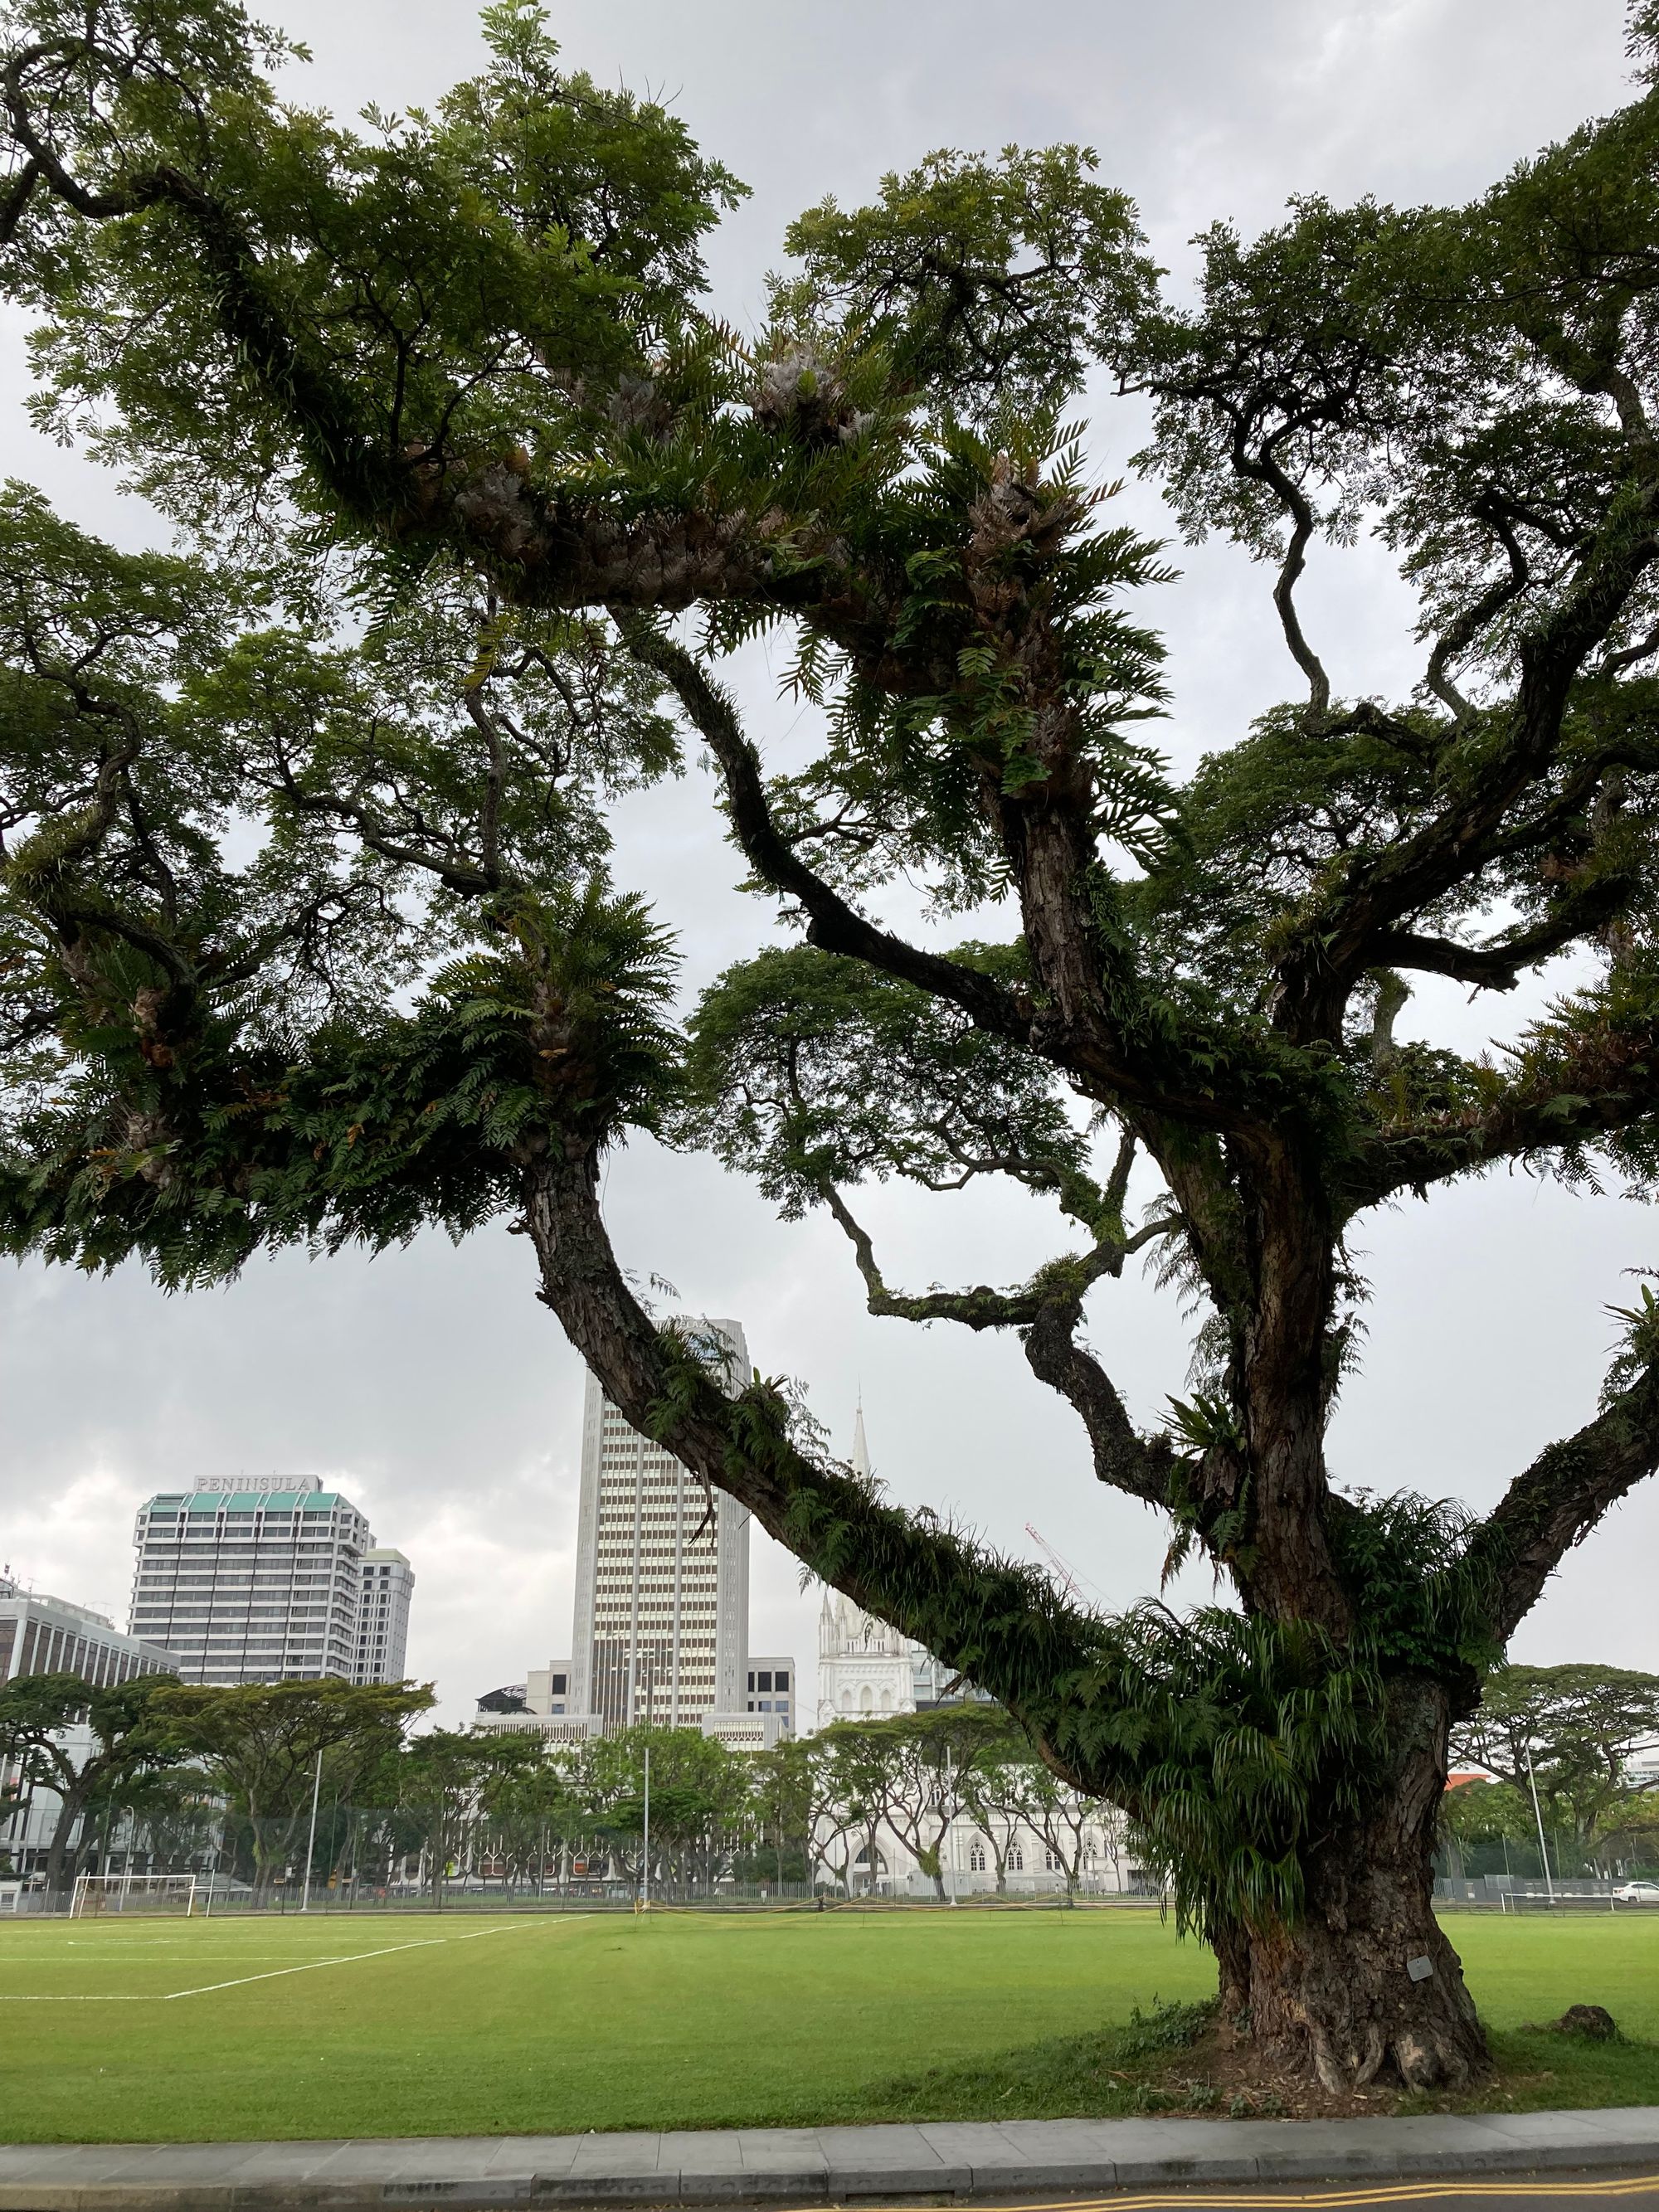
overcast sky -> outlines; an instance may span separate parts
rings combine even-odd
[[[554,10],[568,58],[600,78],[662,96],[755,192],[712,244],[713,303],[733,320],[753,319],[789,217],[829,191],[850,203],[932,148],[1079,140],[1098,149],[1103,177],[1134,194],[1160,258],[1184,272],[1193,233],[1218,216],[1258,228],[1297,191],[1414,201],[1470,198],[1527,152],[1626,97],[1620,9],[1610,0],[1028,0],[1018,9],[979,0],[845,0],[830,10],[769,0],[586,0]],[[234,1472],[317,1474],[348,1492],[417,1571],[408,1662],[460,1720],[478,1692],[568,1650],[580,1395],[579,1364],[533,1293],[526,1247],[496,1230],[457,1249],[436,1237],[382,1259],[260,1263],[228,1290],[165,1300],[136,1269],[95,1283],[30,1264],[0,1275],[0,1561],[41,1587],[126,1618],[133,1509],[153,1491]],[[741,1317],[762,1370],[800,1377],[842,1451],[861,1391],[873,1460],[898,1498],[956,1510],[1012,1552],[1030,1553],[1029,1520],[1114,1604],[1153,1587],[1165,1537],[1152,1516],[1093,1483],[1080,1429],[1030,1378],[1017,1346],[868,1318],[845,1244],[827,1224],[781,1225],[754,1193],[708,1166],[635,1143],[610,1162],[606,1210],[625,1262],[669,1279],[690,1310]],[[1582,1200],[1527,1177],[1502,1176],[1372,1219],[1360,1238],[1374,1293],[1363,1370],[1346,1388],[1332,1445],[1343,1480],[1490,1504],[1511,1474],[1593,1409],[1628,1270],[1656,1256],[1645,1215],[1618,1197]],[[1182,550],[1182,579],[1147,608],[1172,641],[1175,707],[1163,742],[1184,766],[1291,690],[1261,570],[1224,548]],[[313,47],[295,93],[341,112],[428,102],[476,64],[479,48],[459,0],[264,0],[258,11]],[[1572,1556],[1516,1642],[1516,1656],[1659,1667],[1659,1498],[1652,1485]],[[769,933],[768,909],[738,896],[697,776],[627,808],[617,873],[651,891],[683,933],[690,980],[700,982]],[[883,1191],[861,1204],[893,1282],[1014,1280],[1067,1243],[1054,1217],[1015,1194],[977,1191],[949,1201]],[[1384,560],[1369,548],[1320,562],[1304,593],[1305,621],[1341,692],[1402,691],[1413,679],[1409,605]],[[1091,1338],[1144,1422],[1183,1383],[1187,1336],[1173,1300],[1136,1275],[1095,1293]],[[25,377],[16,325],[0,325],[0,400],[8,471],[39,482],[76,520],[134,544],[151,524],[101,473],[33,437],[19,417]],[[787,1554],[756,1540],[750,1648],[815,1660],[815,1609]],[[1527,1011],[1516,997],[1475,1005],[1431,983],[1401,1026],[1474,1048]],[[760,653],[738,672],[756,736],[776,748],[795,721]],[[1099,470],[1114,476],[1137,444],[1138,418],[1105,402],[1094,430]],[[1146,528],[1170,532],[1155,497],[1132,487],[1124,502]]]

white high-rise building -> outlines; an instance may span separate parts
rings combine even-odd
[[[340,1493],[323,1491],[317,1478],[240,1477],[191,1492],[157,1495],[142,1506],[137,1516],[131,1633],[174,1653],[181,1678],[189,1682],[226,1685],[336,1676],[348,1680],[386,1679],[358,1668],[364,1558],[374,1543],[366,1517]],[[410,1576],[403,1589],[399,1633],[405,1633]],[[388,1563],[402,1555],[381,1553]]]
[[[708,1495],[702,1483],[661,1446],[632,1428],[590,1373],[585,1404],[569,1711],[606,1730],[649,1720],[662,1725],[699,1727],[708,1715],[742,1713],[746,1704],[750,1512],[720,1490]],[[699,1322],[727,1356],[734,1383],[747,1380],[750,1364],[744,1330],[734,1320]]]
[[[400,1682],[404,1679],[407,1633],[414,1576],[408,1559],[398,1550],[375,1547],[366,1552],[361,1560],[356,1662],[352,1680],[362,1684]]]

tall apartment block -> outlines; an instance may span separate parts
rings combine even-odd
[[[393,1548],[373,1547],[365,1553],[361,1562],[356,1662],[352,1680],[362,1684],[398,1682],[404,1679],[407,1633],[414,1576],[406,1556]]]
[[[649,1720],[662,1725],[698,1727],[710,1713],[743,1713],[746,1700],[750,1513],[720,1491],[710,1501],[700,1482],[662,1447],[633,1429],[589,1374],[585,1403],[569,1710],[607,1729]],[[734,1382],[748,1378],[748,1352],[741,1324],[724,1319],[698,1323],[728,1358]]]
[[[223,1685],[337,1676],[347,1680],[386,1679],[374,1671],[359,1671],[366,1559],[374,1544],[366,1517],[341,1494],[322,1490],[317,1479],[241,1478],[191,1492],[157,1495],[140,1508],[136,1524],[137,1559],[131,1613],[131,1633],[174,1653],[179,1674],[186,1681]],[[398,1661],[407,1620],[409,1577],[401,1590]],[[394,1607],[389,1595],[386,1612],[371,1617],[392,1621]],[[390,1565],[402,1555],[381,1553],[377,1562]],[[375,1651],[366,1646],[361,1656],[371,1668]]]

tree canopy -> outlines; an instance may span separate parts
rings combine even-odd
[[[1495,1670],[1484,1685],[1480,1707],[1454,1733],[1453,1752],[1520,1793],[1536,1784],[1545,1820],[1553,1827],[1565,1827],[1580,1846],[1620,1825],[1620,1817],[1651,1787],[1640,1769],[1640,1754],[1659,1751],[1659,1676],[1629,1669],[1579,1663],[1542,1668],[1508,1664]]]
[[[112,463],[178,526],[174,552],[119,555],[15,489],[0,515],[5,1094],[0,1244],[97,1269],[136,1255],[170,1286],[211,1280],[284,1243],[324,1251],[501,1220],[529,1238],[541,1295],[624,1413],[837,1585],[1000,1697],[1061,1778],[1126,1808],[1219,1954],[1228,2008],[1330,2084],[1462,2079],[1486,2055],[1425,1877],[1450,1723],[1565,1556],[1659,1460],[1659,1304],[1639,1290],[1599,1408],[1514,1476],[1494,1511],[1341,1492],[1323,1450],[1364,1291],[1351,1239],[1374,1210],[1511,1164],[1649,1195],[1657,1167],[1656,902],[1659,16],[1631,15],[1635,94],[1459,207],[1301,200],[1258,239],[1212,228],[1192,299],[1166,287],[1127,201],[1080,148],[938,154],[853,211],[826,202],[799,218],[766,328],[745,340],[706,305],[699,243],[740,188],[663,108],[567,72],[528,0],[487,9],[488,66],[428,110],[343,125],[274,90],[285,46],[228,0],[17,0],[3,88],[13,161],[0,218],[7,291],[35,317],[36,416]],[[599,1166],[632,1129],[714,1150],[793,1212],[822,1206],[844,1231],[876,1313],[1008,1331],[1085,1425],[1100,1482],[1167,1516],[1174,1558],[1207,1558],[1237,1607],[1104,1619],[927,1508],[908,1512],[822,1452],[781,1384],[720,1376],[643,1309],[605,1233]],[[1292,692],[1179,784],[1149,739],[1172,702],[1151,613],[1174,565],[1115,514],[1066,413],[1094,372],[1152,411],[1142,467],[1189,538],[1219,532],[1265,564]],[[682,1010],[669,936],[612,863],[606,813],[621,792],[673,774],[688,732],[713,761],[744,878],[793,933]],[[1072,1243],[1022,1285],[891,1287],[848,1193],[890,1176],[951,1188],[994,1175],[1054,1197]],[[1392,548],[1417,600],[1421,680],[1396,702],[1353,695],[1296,596],[1308,560],[1365,530]],[[1196,1307],[1194,1394],[1147,1430],[1083,1333],[1086,1304],[1145,1245]],[[824,713],[804,766],[769,766],[720,678],[720,655],[766,629],[788,633],[794,690]],[[1501,994],[1541,971],[1558,994],[1486,1059],[1396,1035],[1415,975]],[[898,875],[980,933],[953,951],[873,920],[867,895]],[[1145,1219],[1124,1218],[1136,1159],[1162,1181]]]

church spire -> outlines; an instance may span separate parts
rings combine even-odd
[[[860,1397],[856,1412],[850,1459],[851,1467],[856,1474],[867,1479],[872,1472],[866,1437]]]

